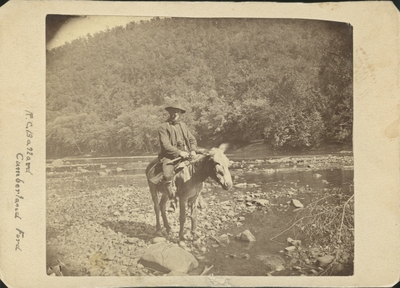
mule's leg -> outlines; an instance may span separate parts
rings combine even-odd
[[[160,223],[160,208],[158,200],[157,189],[157,188],[153,183],[149,183],[149,186],[152,198],[154,205],[154,209],[156,217],[156,235],[162,236],[162,231]]]
[[[168,196],[164,193],[163,193],[160,201],[160,205],[161,213],[164,225],[164,226],[166,229],[168,234],[170,233],[171,229],[170,224],[169,226],[168,220],[166,214],[166,204],[168,200]]]
[[[191,213],[190,217],[191,219],[191,231],[194,232],[196,230],[197,226],[197,212],[198,198],[196,199],[190,203],[190,207]]]
[[[179,236],[179,240],[183,241],[184,239],[183,234],[184,226],[186,218],[185,200],[184,197],[179,197],[179,204],[180,212],[179,217],[180,225]]]

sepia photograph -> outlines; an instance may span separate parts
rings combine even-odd
[[[354,246],[354,194],[352,141],[353,133],[353,30],[349,23],[300,19],[128,17],[48,15],[46,19],[46,270],[50,276],[153,276],[176,275],[261,276],[348,276],[353,274]]]
[[[312,3],[51,1],[10,1],[0,8],[0,66],[0,104],[0,191],[0,279],[8,287],[112,287],[391,287],[398,281],[400,244],[398,240],[400,212],[399,175],[399,24],[398,11],[391,1],[328,2]]]

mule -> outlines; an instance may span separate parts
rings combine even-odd
[[[224,153],[226,149],[226,145],[222,145],[218,148],[212,148],[210,151],[199,154],[179,171],[174,177],[176,188],[176,196],[179,201],[179,219],[180,225],[179,236],[179,240],[184,241],[183,232],[184,226],[186,219],[186,201],[190,208],[191,231],[194,232],[197,226],[197,200],[203,187],[203,182],[210,177],[220,184],[223,189],[228,190],[232,187],[232,180],[229,168],[229,161]],[[156,170],[152,168],[160,161],[156,158],[147,166],[146,171],[150,192],[153,200],[156,217],[156,235],[162,236],[162,229],[160,223],[160,211],[162,217],[164,226],[169,235],[171,229],[166,214],[166,204],[168,200],[168,194],[161,185],[153,183],[150,179],[156,175]],[[160,202],[158,202],[158,192],[162,192]]]

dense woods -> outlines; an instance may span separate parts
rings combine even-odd
[[[310,149],[324,143],[336,142],[351,143],[353,119],[353,78],[352,27],[346,23],[293,19],[229,19],[155,18],[149,21],[133,22],[124,27],[119,27],[78,39],[47,52],[46,96],[47,100],[47,130],[46,141],[48,157],[60,157],[72,155],[135,155],[158,152],[158,125],[168,117],[164,107],[171,99],[180,99],[188,111],[183,119],[193,131],[201,145],[206,146],[229,142],[238,147],[259,139],[277,149]]]

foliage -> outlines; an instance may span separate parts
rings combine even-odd
[[[296,237],[299,232],[305,236],[310,247],[321,247],[326,254],[335,255],[334,260],[325,269],[323,273],[334,273],[335,269],[337,270],[338,265],[349,264],[354,260],[354,187],[352,183],[349,187],[349,191],[345,191],[341,188],[336,188],[331,190],[314,201],[299,211],[291,223],[290,227],[283,231],[287,231],[294,228],[296,232]],[[273,237],[272,239],[283,233],[283,232]]]
[[[133,22],[124,27],[118,27],[81,38],[47,52],[46,98],[47,102],[47,152],[49,156],[89,153],[108,155],[141,153],[146,152],[153,153],[158,150],[156,132],[158,124],[168,116],[162,113],[164,105],[171,99],[180,99],[187,109],[184,119],[201,143],[216,145],[223,141],[244,145],[253,140],[263,140],[277,149],[311,148],[319,145],[320,141],[352,143],[352,101],[352,29],[347,23],[293,19],[229,19],[155,18],[150,21]]]

